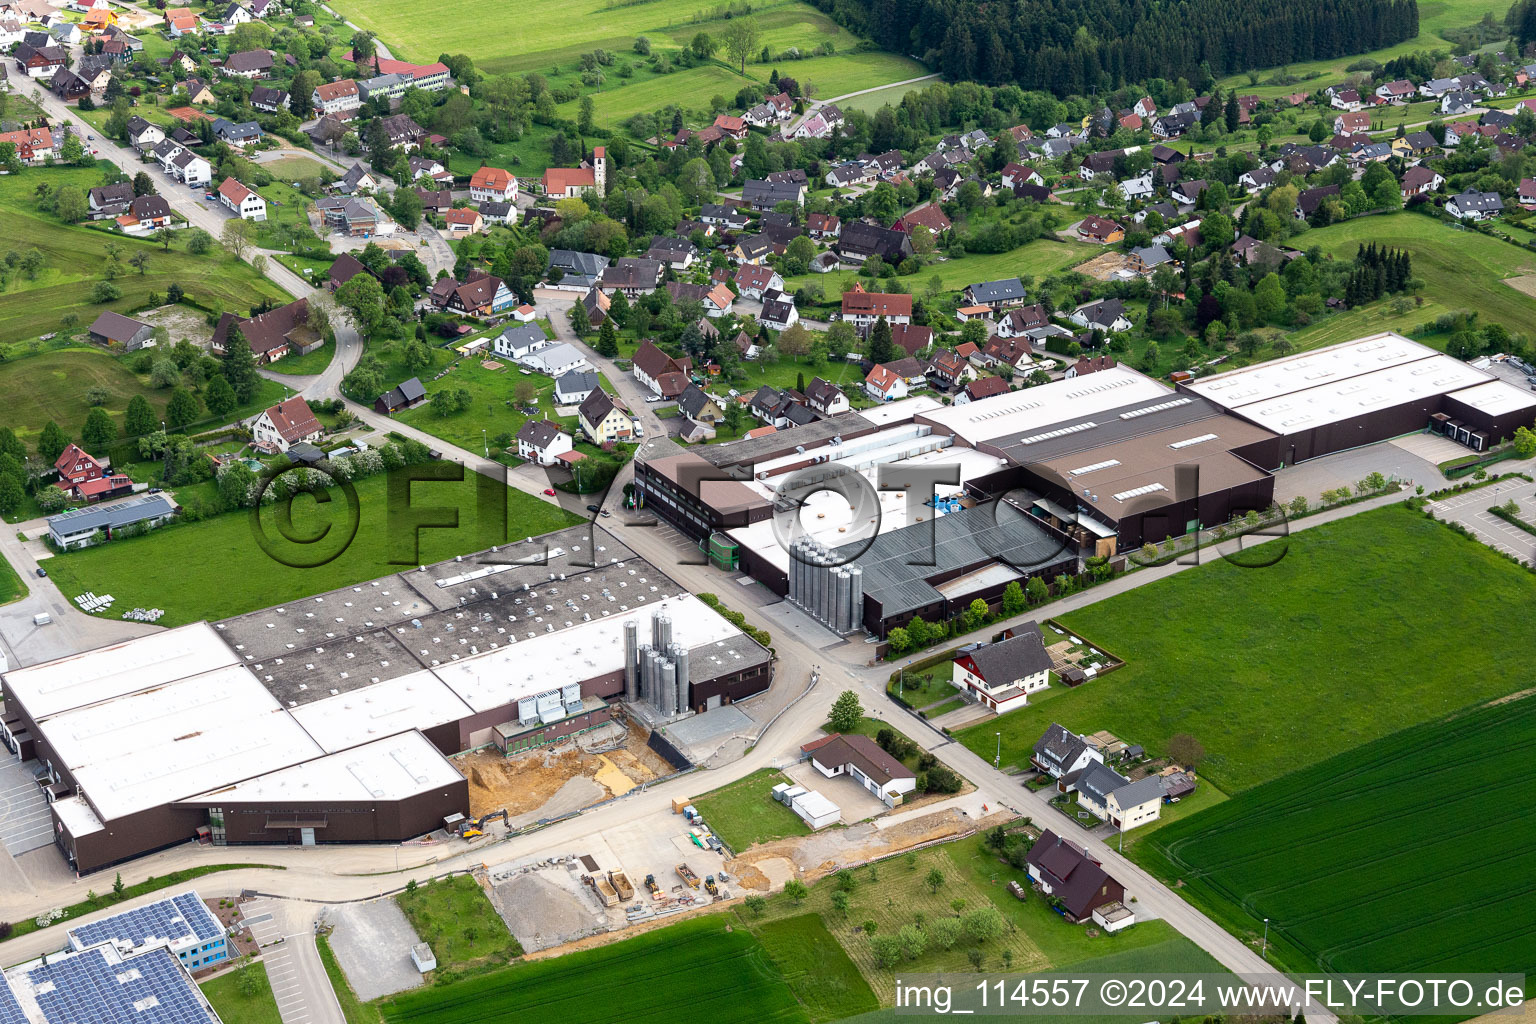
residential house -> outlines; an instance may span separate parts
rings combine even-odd
[[[1176,263],[1164,245],[1156,244],[1133,249],[1127,254],[1126,265],[1133,272],[1144,275],[1149,274],[1159,266]]]
[[[210,344],[211,352],[218,357],[224,354],[229,332],[237,326],[250,348],[258,364],[268,364],[279,360],[289,354],[301,355],[318,349],[324,342],[324,337],[308,325],[308,303],[306,299],[298,300],[248,319],[226,312],[222,314],[215,328]]]
[[[251,423],[252,438],[258,444],[270,445],[282,452],[287,452],[292,445],[299,443],[313,444],[323,436],[323,428],[302,396],[295,395],[263,411]]]
[[[1021,337],[1050,324],[1050,318],[1042,304],[1034,304],[1010,311],[998,323],[996,327],[997,336],[1004,339]]]
[[[778,331],[786,330],[800,319],[793,297],[781,291],[771,289],[764,292],[762,307],[758,315],[758,323]]]
[[[1470,112],[1479,102],[1478,97],[1473,92],[1459,91],[1447,93],[1440,97],[1439,110],[1442,116],[1459,116]]]
[[[1357,90],[1351,89],[1338,89],[1331,92],[1330,106],[1336,109],[1349,112],[1359,111],[1362,105],[1362,101]]]
[[[908,294],[893,294],[865,291],[862,284],[856,284],[853,289],[843,294],[841,308],[841,319],[851,323],[862,337],[883,316],[890,325],[911,323],[912,297]]]
[[[601,389],[592,391],[582,403],[578,411],[578,419],[583,432],[592,444],[605,445],[628,439],[634,435],[634,423],[628,414],[615,404],[614,399]]]
[[[697,385],[690,383],[677,397],[678,408],[689,421],[697,425],[712,428],[717,427],[724,419],[724,411],[717,402]]]
[[[600,389],[600,375],[595,371],[572,370],[560,376],[555,381],[554,396],[557,405],[580,405],[594,391]]]
[[[807,218],[807,233],[813,240],[820,241],[834,240],[839,237],[841,224],[839,217],[833,214],[812,213]]]
[[[357,82],[351,79],[344,79],[339,81],[321,84],[312,91],[311,101],[313,109],[321,114],[345,118],[350,117],[362,104]]]
[[[742,360],[755,360],[762,353],[754,338],[743,330],[738,332],[732,342]]]
[[[557,423],[542,419],[527,421],[517,433],[518,456],[524,460],[545,467],[561,462],[560,455],[574,451],[573,437],[561,430]]]
[[[1078,358],[1064,373],[1065,379],[1072,379],[1096,372],[1113,368],[1119,364],[1113,355],[1085,356]]]
[[[716,204],[706,204],[701,208],[700,219],[703,223],[734,231],[744,228],[749,224],[751,219],[749,215],[733,207]]]
[[[589,325],[599,327],[608,318],[612,299],[595,284],[582,297],[580,301],[587,316]],[[529,317],[525,318],[514,313],[515,318],[524,323],[530,322],[533,318]]]
[[[172,211],[166,199],[159,195],[154,194],[135,197],[128,205],[127,209],[116,218],[118,224],[127,234],[145,234],[163,227],[169,227],[172,222]]]
[[[448,292],[444,306],[448,311],[480,316],[516,308],[519,301],[516,296],[500,278],[474,270],[467,281],[454,287]]]
[[[368,273],[367,268],[350,253],[343,252],[333,262],[328,272],[328,286],[331,293],[360,273]]]
[[[713,126],[720,130],[726,136],[737,139],[744,139],[748,132],[747,125],[743,118],[732,115],[720,114],[715,119]]]
[[[782,428],[791,426],[790,410],[804,397],[791,390],[782,391],[764,384],[746,401],[746,407],[749,413],[759,420],[771,426]]]
[[[1066,776],[1058,781],[1058,791],[1065,793],[1076,791],[1078,805],[1099,819],[1107,819],[1108,813],[1106,805],[1110,793],[1128,784],[1129,780],[1102,762],[1096,762],[1086,767],[1074,776]]]
[[[1030,336],[1004,338],[994,334],[988,340],[978,357],[981,366],[990,367],[1005,364],[1017,370],[1029,367],[1033,362]]]
[[[517,214],[517,208],[514,203],[506,202],[487,201],[479,204],[478,211],[483,220],[486,227],[497,224],[506,225],[516,224]]]
[[[1152,172],[1148,171],[1138,176],[1128,178],[1118,183],[1117,187],[1127,202],[1132,202],[1144,200],[1155,194],[1155,185]]]
[[[266,113],[275,113],[288,107],[290,97],[288,91],[281,88],[266,86],[256,86],[252,91],[250,102],[253,109]]]
[[[1342,113],[1335,117],[1333,127],[1335,133],[1346,135],[1371,131],[1371,116],[1367,111],[1357,113]]]
[[[105,345],[118,345],[130,352],[155,345],[154,326],[111,311],[103,311],[89,327],[89,335],[92,341]]]
[[[212,175],[212,166],[207,160],[195,153],[167,139],[158,145],[154,151],[156,158],[161,164],[162,170],[168,175],[190,186],[204,186],[211,183]]]
[[[1165,796],[1164,780],[1158,775],[1149,775],[1137,781],[1129,782],[1109,791],[1104,800],[1105,815],[1101,816],[1122,833],[1158,819]]]
[[[964,301],[973,305],[983,305],[997,312],[1022,304],[1028,296],[1020,278],[1011,278],[968,285],[963,292]]]
[[[1156,119],[1153,124],[1153,134],[1156,138],[1165,139],[1178,138],[1199,124],[1199,113],[1192,111],[1182,113],[1165,115]]]
[[[86,452],[76,444],[70,442],[55,461],[54,467],[58,474],[57,486],[77,498],[84,497],[87,490],[99,488],[99,482],[110,478],[110,465]]]
[[[518,187],[516,178],[504,169],[482,166],[471,177],[469,185],[470,199],[476,203],[486,201],[511,202],[516,200]]]
[[[691,360],[686,357],[674,358],[661,351],[652,341],[646,340],[639,346],[632,360],[632,374],[637,382],[662,398],[675,399],[690,383]]]
[[[592,368],[583,351],[570,344],[559,342],[536,351],[524,358],[521,363],[524,367],[538,373],[554,378],[575,370],[587,370]]]
[[[438,159],[426,157],[410,157],[408,162],[410,178],[414,181],[418,181],[423,178],[427,178],[436,183],[451,183],[453,175]]]
[[[584,292],[598,284],[610,261],[610,257],[573,250],[551,249],[545,275],[547,286],[560,289]]]
[[[332,190],[342,195],[355,195],[362,192],[380,192],[379,181],[367,167],[359,162],[355,163],[331,186]]]
[[[375,411],[385,415],[391,415],[395,412],[419,406],[427,400],[424,387],[418,377],[412,377],[379,397],[374,404]]]
[[[909,390],[905,377],[883,365],[875,365],[869,372],[865,379],[864,386],[870,397],[880,402],[890,402],[906,398]]]
[[[1439,173],[1421,163],[1408,168],[1404,173],[1400,183],[1400,189],[1403,199],[1407,200],[1441,188],[1445,180]],[[1520,186],[1520,201],[1523,206],[1528,202],[1536,203],[1536,182],[1531,179],[1523,179]],[[1531,182],[1531,199],[1527,199],[1526,182]]]
[[[531,323],[507,327],[492,343],[493,351],[498,355],[520,364],[524,363],[532,354],[553,345],[554,341],[547,337],[542,327],[536,323]]]
[[[601,286],[606,290],[620,290],[631,300],[637,296],[654,292],[659,285],[663,269],[659,262],[645,258],[622,257],[617,262],[606,267],[600,275]]]
[[[961,405],[1008,393],[1010,389],[1007,381],[997,376],[978,377],[966,385],[953,399],[954,405]]]
[[[907,795],[916,792],[916,774],[869,738],[860,734],[834,734],[803,745],[801,751],[819,773],[828,778],[843,776],[851,778],[890,809],[899,806]]]
[[[1446,202],[1445,210],[1453,216],[1465,220],[1482,221],[1501,215],[1504,209],[1502,198],[1497,192],[1479,192],[1475,190],[1469,190],[1452,197]]]
[[[936,203],[928,203],[915,208],[897,220],[894,225],[894,229],[909,234],[918,226],[925,226],[936,235],[951,228],[951,222]]]
[[[13,53],[19,67],[28,78],[51,80],[57,72],[67,66],[67,54],[63,47],[55,45],[35,46],[29,43],[22,42]]]
[[[1331,198],[1339,196],[1341,187],[1337,185],[1329,185],[1302,190],[1298,195],[1297,205],[1294,213],[1295,219],[1302,220],[1310,218],[1324,202]]]
[[[482,233],[484,229],[484,219],[478,210],[466,208],[448,209],[443,215],[446,227],[450,236],[459,236]]]
[[[782,202],[794,202],[797,206],[803,204],[808,185],[803,181],[759,179],[745,181],[742,192],[742,198],[744,203],[754,209],[761,210],[770,210]]]
[[[1415,86],[1407,80],[1396,80],[1378,86],[1375,92],[1375,96],[1395,105],[1400,105],[1411,101],[1417,91]]]
[[[950,349],[938,349],[929,360],[928,374],[942,389],[955,390],[977,377],[975,369],[965,357]]]
[[[1536,179],[1530,178],[1523,178],[1519,184],[1517,192],[1517,200],[1522,207],[1529,208],[1536,207]],[[1404,174],[1403,184],[1406,199],[1406,191],[1409,179],[1407,173]],[[1420,169],[1411,167],[1410,171]],[[1430,185],[1432,189],[1439,185]]]
[[[1052,664],[1039,631],[1032,622],[1016,628],[1012,637],[995,643],[969,645],[952,661],[952,683],[968,697],[1000,714],[1027,705],[1028,695],[1046,689]]]
[[[908,356],[916,356],[925,351],[933,344],[933,329],[927,326],[908,323],[892,323],[891,328],[893,344]]]
[[[646,258],[665,265],[676,272],[688,269],[694,262],[697,257],[697,252],[689,239],[675,236],[657,236],[652,239]]]
[[[263,133],[257,121],[233,122],[221,117],[214,120],[212,126],[213,133],[218,140],[235,147],[242,149],[261,141]]]
[[[727,258],[735,263],[743,265],[763,265],[769,257],[775,254],[775,246],[771,238],[764,234],[740,237],[736,244],[727,254]]]
[[[1074,310],[1070,317],[1072,323],[1094,330],[1117,332],[1128,330],[1132,325],[1122,302],[1117,297],[1092,301],[1079,306]]]
[[[388,236],[394,233],[396,226],[373,201],[362,197],[324,197],[314,204],[321,214],[326,225],[337,233],[351,237]]]
[[[221,182],[216,192],[221,204],[244,220],[262,222],[267,219],[267,209],[265,200],[258,194],[231,177]]]
[[[135,114],[127,123],[127,138],[131,146],[142,154],[146,152],[165,139],[165,133],[161,127]]]
[[[841,388],[817,376],[806,386],[805,394],[809,406],[818,413],[829,416],[848,411],[851,407],[848,398]]]
[[[250,79],[262,78],[269,75],[273,67],[273,57],[271,51],[263,49],[237,52],[228,56],[220,70],[225,75]]]
[[[1065,776],[1082,770],[1092,763],[1103,761],[1101,752],[1088,743],[1085,737],[1072,733],[1057,723],[1052,723],[1032,748],[1031,763],[1036,770],[1058,780]]]
[[[194,105],[210,105],[217,102],[217,98],[209,84],[198,77],[189,77],[182,83],[181,87],[187,94],[188,102]]]
[[[770,290],[782,291],[784,284],[783,278],[771,267],[759,265],[745,264],[738,268],[732,279],[740,296],[744,298],[760,300],[765,292]]]
[[[1014,189],[1023,184],[1032,184],[1038,186],[1045,186],[1045,180],[1037,170],[1029,166],[1015,162],[1009,162],[1003,168],[1001,174],[1001,183],[1005,188]]]
[[[1080,239],[1105,245],[1118,243],[1124,239],[1124,228],[1116,222],[1097,215],[1090,215],[1078,223],[1076,233]]]
[[[92,219],[104,219],[108,217],[114,217],[125,210],[134,197],[135,193],[131,182],[121,182],[116,184],[92,187],[87,194],[88,210]]]
[[[884,228],[879,225],[861,221],[844,224],[835,248],[841,260],[846,263],[861,264],[872,256],[879,256],[884,262],[896,265],[913,254],[910,239],[906,233]]]
[[[1183,206],[1194,206],[1198,201],[1199,197],[1207,187],[1207,181],[1203,179],[1195,179],[1181,182],[1171,189],[1170,196],[1173,201]]]
[[[379,123],[391,148],[398,148],[406,152],[419,148],[420,142],[427,136],[425,130],[407,114],[397,113],[380,119]],[[514,199],[515,197],[515,180],[514,182]]]
[[[1276,174],[1269,166],[1261,165],[1240,175],[1237,180],[1239,185],[1243,186],[1248,192],[1256,192],[1268,187],[1273,184],[1276,178]]]

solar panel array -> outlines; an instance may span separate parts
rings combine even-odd
[[[11,989],[4,979],[3,975],[0,975],[0,1024],[29,1024],[27,1017],[23,1012]]]
[[[80,949],[108,941],[139,946],[152,939],[168,940],[175,947],[191,943],[209,941],[223,936],[223,928],[196,894],[189,891],[161,901],[71,929],[69,934]]]
[[[115,964],[98,948],[58,959],[27,972],[37,1004],[50,1024],[218,1024],[218,1019],[201,999],[194,983],[169,951],[160,946]]]

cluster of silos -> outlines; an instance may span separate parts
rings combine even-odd
[[[624,627],[625,649],[625,697],[629,702],[641,701],[651,704],[666,718],[689,709],[689,654],[686,648],[672,640],[671,618],[664,611],[652,616],[652,634],[650,643],[639,643],[639,624],[634,621],[627,622]]]
[[[791,603],[801,608],[837,633],[846,634],[861,628],[863,615],[863,570],[856,564],[837,564],[840,560],[825,546],[811,537],[800,537],[793,545],[790,554],[788,597]]]

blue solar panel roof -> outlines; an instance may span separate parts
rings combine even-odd
[[[0,1024],[29,1024],[9,985],[0,974]]]
[[[150,940],[169,940],[173,946],[198,941],[206,941],[222,936],[224,929],[195,893],[190,891],[155,903],[70,929],[69,934],[80,949],[108,941],[139,946]]]
[[[26,980],[48,1024],[218,1024],[218,1018],[203,1001],[194,984],[173,954],[161,946],[113,963],[100,947],[64,956],[26,972]]]

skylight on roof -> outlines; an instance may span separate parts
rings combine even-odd
[[[1113,498],[1118,501],[1124,501],[1134,497],[1166,490],[1165,486],[1160,481],[1149,484],[1126,491],[1113,494]]]
[[[1201,435],[1175,442],[1169,444],[1169,448],[1177,450],[1211,440],[1216,439],[1219,435],[1212,433],[1207,433]]]

